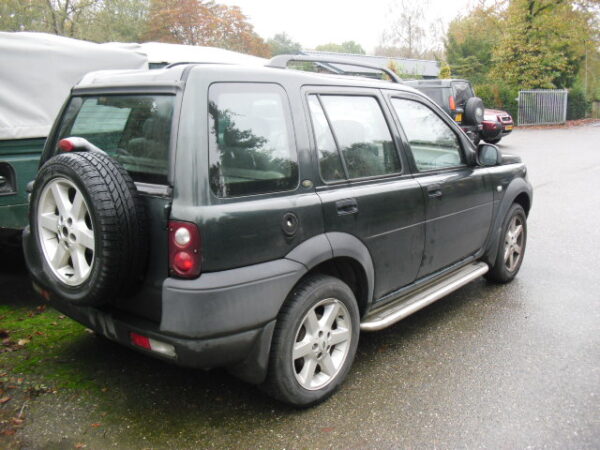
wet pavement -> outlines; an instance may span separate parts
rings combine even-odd
[[[87,375],[108,388],[98,393],[62,392],[37,396],[28,407],[27,425],[18,432],[19,441],[32,448],[71,448],[81,442],[89,448],[153,448],[228,447],[261,448],[408,448],[600,448],[600,127],[587,126],[578,128],[549,130],[517,130],[498,145],[503,151],[520,155],[528,165],[530,179],[535,189],[525,261],[515,282],[502,286],[487,284],[482,278],[383,332],[362,335],[354,367],[341,391],[324,404],[302,412],[281,405],[223,371],[199,372],[169,366],[90,335],[73,344],[72,353],[90,363]],[[29,295],[25,274],[0,275],[25,293]]]

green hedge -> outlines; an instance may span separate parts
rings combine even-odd
[[[485,107],[492,109],[498,109],[506,111],[513,116],[513,119],[516,123],[518,111],[518,104],[517,100],[518,96],[518,90],[514,90],[503,86],[492,84],[481,85],[475,86],[476,95],[482,99]]]
[[[567,120],[573,120],[582,119],[586,117],[591,108],[591,102],[587,100],[585,94],[583,90],[578,88],[572,88],[569,92],[567,103]]]

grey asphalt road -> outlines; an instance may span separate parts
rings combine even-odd
[[[506,286],[491,285],[480,279],[383,332],[362,335],[354,367],[341,391],[329,401],[313,409],[296,411],[270,400],[253,387],[240,382],[221,371],[199,372],[172,367],[89,336],[74,351],[90,361],[90,376],[99,377],[111,389],[102,396],[63,393],[39,396],[30,406],[27,426],[19,432],[21,440],[31,447],[73,448],[74,443],[85,442],[88,448],[152,448],[229,447],[262,448],[600,448],[600,126],[587,126],[572,129],[518,130],[499,144],[503,151],[520,155],[529,166],[529,175],[535,189],[526,256],[518,279]],[[88,424],[104,417],[102,430],[91,430]],[[25,276],[17,274],[14,283],[26,285]]]

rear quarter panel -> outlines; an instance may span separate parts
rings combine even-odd
[[[282,258],[302,242],[324,231],[321,211],[321,204],[313,186],[314,180],[306,118],[302,105],[299,86],[295,83],[282,81],[275,70],[272,79],[240,72],[227,72],[227,79],[218,69],[202,68],[204,70],[191,70],[186,85],[181,112],[173,181],[174,194],[171,218],[196,223],[200,228],[202,239],[202,256],[203,272],[221,271]],[[209,159],[208,90],[215,82],[276,83],[285,90],[290,105],[295,146],[298,158],[299,180],[297,187],[290,191],[233,198],[217,198],[210,189],[208,173]],[[299,219],[298,231],[292,236],[286,236],[282,229],[282,216],[288,212],[294,213]],[[308,186],[303,186],[303,179],[312,181]]]

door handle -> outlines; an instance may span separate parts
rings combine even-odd
[[[353,198],[347,198],[349,199],[344,199],[336,201],[335,206],[336,204],[337,215],[343,215],[356,214],[358,211],[358,206],[357,201]]]
[[[443,193],[441,189],[441,185],[439,184],[434,184],[427,186],[427,193],[429,198],[438,198],[442,197]]]

